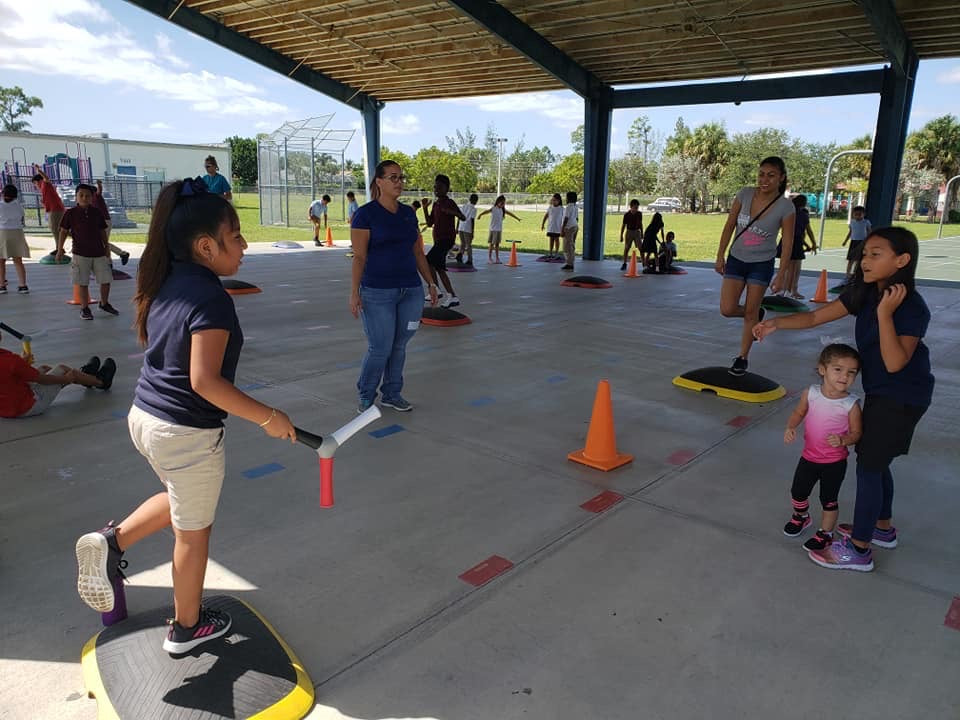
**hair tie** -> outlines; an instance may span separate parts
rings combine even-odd
[[[189,197],[193,197],[204,194],[208,194],[208,189],[204,181],[199,177],[194,178],[183,178],[180,194],[180,198]]]
[[[833,337],[822,335],[820,338],[820,342],[823,347],[833,344],[847,344],[845,338],[841,337]]]

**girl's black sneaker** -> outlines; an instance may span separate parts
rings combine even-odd
[[[212,610],[201,607],[197,624],[189,628],[185,628],[174,620],[168,620],[169,628],[166,638],[163,643],[163,650],[169,653],[177,655],[186,653],[203,643],[221,637],[228,632],[232,624],[232,618],[228,613],[217,610]]]
[[[819,529],[816,533],[803,544],[803,548],[809,551],[812,550],[822,550],[833,542],[833,534]]]

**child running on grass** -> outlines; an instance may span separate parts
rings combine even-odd
[[[795,441],[799,424],[804,424],[804,447],[794,475],[791,491],[793,514],[782,530],[789,537],[799,536],[812,522],[809,513],[809,497],[814,486],[819,482],[822,517],[819,530],[802,546],[808,550],[822,550],[832,542],[838,514],[838,496],[847,468],[848,447],[856,444],[862,435],[862,416],[858,397],[849,393],[861,366],[859,356],[855,349],[845,344],[836,343],[825,346],[819,357],[817,368],[822,383],[811,385],[801,393],[800,401],[788,420],[783,441],[788,444]]]
[[[158,195],[137,277],[135,325],[140,343],[145,346],[144,361],[127,421],[132,440],[166,488],[145,501],[124,520],[80,537],[76,545],[79,595],[92,609],[108,613],[114,606],[113,584],[125,563],[121,556],[134,544],[172,524],[174,537],[173,558],[174,617],[162,645],[164,650],[179,655],[230,631],[230,614],[202,606],[203,581],[208,559],[209,538],[225,473],[224,420],[230,413],[257,425],[270,437],[295,440],[295,430],[287,415],[248,396],[233,385],[243,338],[232,300],[219,279],[237,273],[246,246],[235,209],[224,197],[208,192],[201,178],[170,183]]]
[[[759,341],[778,329],[806,329],[852,315],[856,316],[855,336],[861,360],[862,384],[865,394],[862,437],[857,446],[857,490],[853,524],[840,524],[837,531],[843,536],[821,550],[810,550],[810,560],[826,568],[871,571],[874,566],[870,544],[891,548],[897,546],[897,533],[892,524],[893,479],[890,468],[895,457],[908,453],[915,428],[931,403],[935,380],[931,372],[928,347],[923,342],[931,316],[926,304],[914,286],[919,249],[916,235],[902,227],[886,227],[873,230],[863,244],[863,253],[852,282],[837,299],[813,312],[782,316],[755,324],[752,335]]]

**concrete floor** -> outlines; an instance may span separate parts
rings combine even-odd
[[[955,719],[960,716],[960,633],[944,621],[960,590],[960,552],[952,532],[960,496],[958,427],[960,408],[960,292],[957,285],[921,288],[933,314],[928,339],[938,383],[933,405],[919,427],[911,455],[895,463],[899,549],[876,551],[874,574],[828,572],[813,565],[781,529],[789,514],[788,488],[799,449],[782,445],[783,427],[795,401],[745,404],[679,390],[669,380],[686,369],[731,361],[741,326],[718,313],[719,278],[708,268],[691,267],[688,276],[623,278],[615,262],[579,262],[577,270],[611,279],[612,290],[561,288],[559,268],[521,255],[522,268],[487,267],[478,253],[480,272],[452,276],[472,325],[447,329],[423,326],[409,346],[404,394],[417,408],[407,415],[386,409],[376,429],[403,428],[378,438],[363,432],[338,452],[335,509],[318,509],[316,459],[308,449],[272,441],[247,422],[227,421],[227,477],[214,534],[207,590],[233,593],[256,606],[291,643],[317,686],[313,718],[479,720],[533,718],[545,720],[859,717]],[[68,298],[68,269],[30,265],[31,296],[0,296],[0,320],[34,334],[37,361],[82,364],[91,353],[115,356],[121,369],[109,394],[68,387],[44,417],[0,423],[0,604],[0,718],[93,719],[97,704],[86,698],[79,670],[80,647],[99,629],[99,618],[76,597],[73,545],[78,535],[124,515],[159,485],[128,439],[124,420],[141,360],[130,328],[133,281],[115,282],[113,301],[124,313],[83,323]],[[347,311],[349,262],[341,249],[282,252],[257,245],[237,277],[263,286],[263,294],[235,298],[246,339],[237,384],[286,411],[304,428],[326,433],[354,416],[357,367],[365,345],[360,325]],[[750,368],[796,391],[811,382],[821,335],[853,337],[850,319],[808,333],[779,333],[753,351]],[[611,381],[619,449],[636,455],[633,464],[605,474],[571,463],[565,455],[584,446],[597,381]],[[131,613],[168,603],[171,535],[164,532],[127,552]],[[457,577],[493,554],[509,559],[514,567],[479,589]],[[607,489],[625,499],[599,515],[579,506]],[[841,495],[841,520],[851,518],[854,483],[852,467]],[[252,480],[242,473],[271,463],[283,468]],[[812,271],[800,288],[811,296],[817,280]]]

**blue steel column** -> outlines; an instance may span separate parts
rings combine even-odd
[[[880,99],[866,204],[866,214],[874,227],[890,225],[894,212],[902,160],[918,64],[917,56],[911,53],[905,65],[904,74],[892,67],[886,69]]]
[[[583,258],[587,260],[601,260],[603,256],[607,198],[610,140],[613,100],[613,89],[604,86],[585,99],[584,150],[584,207],[581,229],[583,237]]]
[[[381,134],[380,110],[384,107],[384,103],[367,98],[362,104],[361,111],[361,118],[364,148],[365,168],[365,186],[367,193],[375,173],[375,169],[380,160]]]

